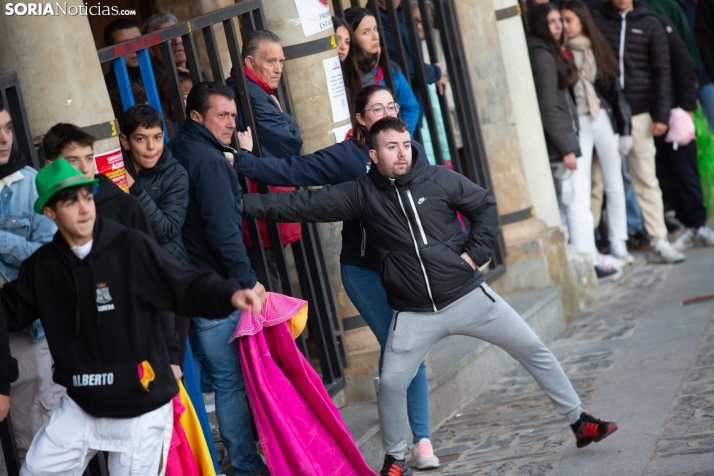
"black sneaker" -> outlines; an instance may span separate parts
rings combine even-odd
[[[611,276],[618,273],[618,270],[614,268],[606,269],[599,266],[594,266],[597,278],[600,279]]]
[[[613,422],[608,422],[595,418],[584,412],[583,412],[577,422],[571,426],[576,438],[576,444],[577,448],[582,448],[593,442],[598,442],[604,439],[616,431],[619,427]]]
[[[381,471],[379,476],[412,476],[412,472],[404,459],[400,460],[396,460],[393,456],[389,455],[385,455],[385,460]]]
[[[627,246],[629,250],[649,251],[653,248],[652,237],[645,231],[640,229],[629,235],[627,242]]]

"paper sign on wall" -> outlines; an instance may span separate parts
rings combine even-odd
[[[295,0],[296,6],[305,37],[310,36],[332,27],[331,15],[327,0]]]
[[[342,142],[349,139],[348,135],[352,130],[352,124],[346,124],[346,125],[333,129],[337,143]]]
[[[338,55],[334,57],[323,60],[323,66],[326,74],[328,91],[333,117],[333,122],[337,123],[350,118],[350,114],[347,99],[339,58]]]
[[[107,176],[110,179],[125,192],[129,194],[129,189],[126,177],[126,172],[121,148],[95,155],[94,159],[97,173]]]

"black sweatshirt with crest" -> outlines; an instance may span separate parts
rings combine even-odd
[[[232,313],[231,297],[240,287],[235,280],[224,280],[214,273],[197,271],[181,265],[145,234],[97,217],[94,229],[94,240],[90,254],[80,261],[59,232],[50,243],[43,246],[21,265],[18,279],[6,284],[0,291],[0,319],[6,322],[10,332],[22,329],[39,316],[44,327],[49,347],[55,363],[54,379],[83,410],[95,417],[125,418],[138,416],[167,404],[179,391],[170,366],[168,350],[159,322],[159,309],[167,309],[181,315],[223,318]],[[141,385],[137,366],[147,360],[156,375],[147,390]]]

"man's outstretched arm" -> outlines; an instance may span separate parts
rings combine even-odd
[[[204,316],[208,318],[224,318],[237,309],[247,309],[252,306],[254,315],[260,311],[265,295],[246,288],[233,278],[225,280],[214,272],[194,270],[179,263],[165,250],[144,234],[131,230],[134,235],[131,242],[124,243],[133,258],[130,264],[132,278],[137,285],[135,289],[137,299],[149,303],[157,309],[167,309],[176,314],[190,316]]]
[[[249,217],[260,219],[267,219],[282,222],[292,222],[311,223],[344,221],[357,218],[361,215],[363,208],[363,200],[360,185],[357,181],[352,181],[333,186],[326,186],[318,190],[310,190],[285,193],[276,193],[262,194],[252,193],[244,195],[244,213]],[[365,177],[357,180],[370,180]]]

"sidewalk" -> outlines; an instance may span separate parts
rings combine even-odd
[[[679,475],[701,476],[714,474],[714,301],[682,307],[683,299],[714,294],[714,250],[700,248],[687,251],[687,263],[671,266],[641,264],[621,280],[608,286],[599,302],[578,316],[563,334],[549,345],[567,372],[583,401],[584,408],[596,416],[617,422],[620,430],[606,440],[578,451],[568,423],[556,414],[551,404],[531,377],[519,366],[500,379],[435,432],[433,438],[434,447],[443,464],[439,470],[422,473],[426,475],[600,475],[632,476]]]

